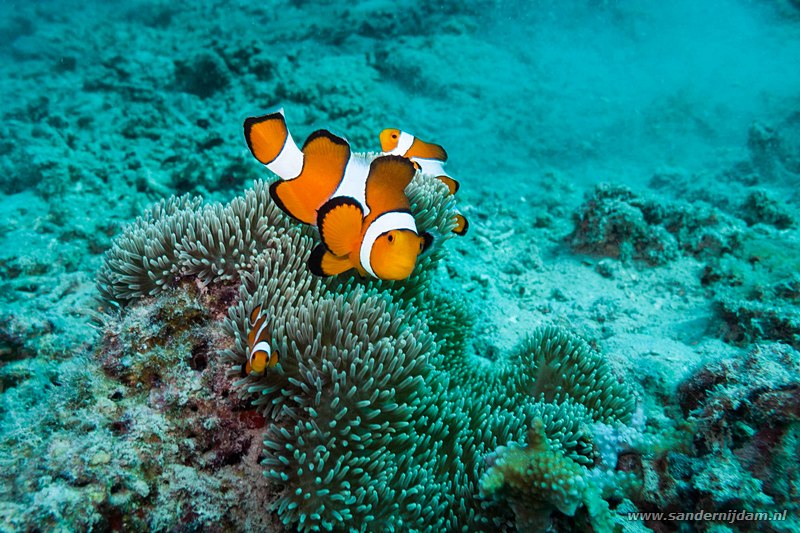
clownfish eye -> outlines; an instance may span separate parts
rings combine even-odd
[[[388,237],[388,242],[392,243],[394,240],[394,236],[391,234],[389,234]]]
[[[398,137],[399,136],[395,133],[394,133],[390,136],[394,139],[397,139]]]

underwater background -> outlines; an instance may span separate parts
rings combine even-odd
[[[0,225],[0,531],[800,531],[800,5],[796,0],[614,1],[271,2],[53,1],[0,2]],[[419,227],[439,229],[437,246],[406,282],[313,277],[304,263],[319,236],[278,211],[265,188],[275,177],[252,157],[242,134],[243,121],[281,106],[296,141],[323,127],[346,137],[355,151],[379,151],[378,133],[396,127],[446,147],[449,173],[461,183],[456,196],[419,175],[408,191]],[[262,375],[242,377],[249,313],[263,305],[281,364]],[[455,206],[471,223],[465,237],[450,234]]]

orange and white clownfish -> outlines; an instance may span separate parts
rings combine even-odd
[[[419,254],[432,240],[429,234],[419,235],[405,190],[417,170],[407,158],[392,156],[371,157],[364,154],[352,153],[346,140],[325,130],[317,130],[309,136],[301,149],[297,147],[286,126],[283,109],[270,114],[246,119],[244,129],[248,146],[255,157],[281,178],[270,186],[270,196],[282,210],[300,222],[318,226],[323,243],[311,255],[309,266],[313,274],[326,276],[335,275],[354,268],[361,274],[387,280],[405,279],[411,274]]]
[[[448,157],[446,151],[439,145],[423,141],[408,133],[397,129],[384,129],[379,135],[382,151],[386,154],[403,156],[409,159],[425,174],[433,175],[447,186],[450,194],[455,194],[461,185],[443,169]],[[469,226],[467,219],[457,210],[456,219],[456,226],[452,231],[460,236],[466,234]]]
[[[263,116],[247,118],[244,123],[244,133],[249,148],[256,159],[281,178],[270,186],[270,195],[282,210],[300,222],[315,225],[319,208],[333,196],[342,181],[351,156],[349,145],[345,140],[324,130],[317,130],[309,136],[301,150],[296,144],[286,126],[283,109]]]
[[[261,313],[261,306],[257,306],[250,314],[248,324],[249,328],[248,335],[248,351],[247,360],[243,368],[243,375],[262,375],[267,367],[272,368],[277,365],[279,358],[278,353],[272,350],[267,331],[267,327],[266,314]]]
[[[318,227],[323,243],[312,251],[308,266],[314,274],[325,276],[334,275],[354,268],[362,275],[368,274],[382,280],[400,280],[409,277],[415,266],[417,258],[432,242],[432,237],[428,234],[419,235],[410,208],[410,204],[404,190],[416,173],[416,169],[408,159],[397,156],[381,156],[371,160],[364,188],[364,202],[352,196],[335,196],[319,210]]]

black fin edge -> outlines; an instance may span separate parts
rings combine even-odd
[[[321,265],[324,254],[328,251],[324,244],[320,244],[313,249],[307,263],[308,268],[313,275],[321,277],[329,277],[330,275],[324,272]]]
[[[393,155],[383,155],[375,158],[370,164],[370,173],[371,173],[375,164],[383,161],[393,159],[403,164],[409,166],[413,170],[412,177],[417,171],[417,167],[414,162],[407,158],[403,156]]]
[[[452,180],[455,185],[455,189],[453,193],[452,194],[454,195],[459,191],[460,187],[461,186],[459,181],[449,176],[446,176],[451,180]]]
[[[337,144],[347,146],[349,150],[349,144],[345,138],[336,135],[329,131],[324,129],[320,129],[315,131],[311,133],[305,141],[303,145],[302,150],[304,151],[308,144],[313,140],[317,138],[324,137]]]
[[[424,241],[423,248],[421,253],[424,253],[430,248],[434,241],[434,239],[433,235],[428,232],[424,232],[421,236],[422,237]]]
[[[439,145],[440,144],[435,144],[442,152],[444,156],[445,157],[441,160],[443,163],[447,162],[448,158],[448,155],[446,151],[443,146]],[[429,144],[433,144],[435,143],[431,143]]]

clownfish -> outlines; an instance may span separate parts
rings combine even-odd
[[[422,173],[433,175],[446,185],[451,195],[456,193],[460,186],[456,180],[446,173],[444,166],[448,157],[446,151],[439,145],[423,141],[408,133],[397,129],[384,129],[379,135],[382,152],[386,154],[402,156],[411,160]],[[452,231],[460,236],[466,234],[469,226],[467,219],[457,210],[456,219],[456,226]]]
[[[270,196],[284,212],[301,222],[318,227],[322,242],[311,254],[308,265],[314,275],[329,276],[355,269],[361,274],[387,280],[401,280],[411,275],[419,255],[433,241],[429,234],[419,235],[405,190],[417,170],[409,159],[397,156],[371,156],[351,152],[348,141],[325,130],[318,130],[310,135],[301,149],[297,147],[286,126],[283,109],[270,114],[245,120],[244,131],[248,146],[256,159],[281,178],[270,186]]]
[[[410,208],[410,204],[404,190],[416,173],[416,168],[407,159],[396,156],[382,156],[374,159],[369,165],[363,203],[354,197],[342,196],[332,198],[319,211],[317,224],[323,244],[313,250],[308,264],[313,274],[325,276],[334,275],[354,268],[362,275],[367,274],[385,280],[399,280],[407,278],[413,271],[417,258],[432,242],[432,237],[428,234],[419,235]]]
[[[248,346],[248,357],[243,369],[243,375],[262,375],[267,367],[272,368],[277,365],[279,358],[278,353],[272,350],[267,332],[266,314],[261,314],[261,306],[257,306],[251,313],[249,317]]]

